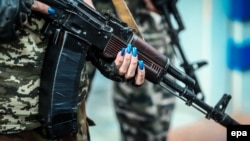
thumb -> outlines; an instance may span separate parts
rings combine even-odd
[[[45,14],[54,14],[55,12],[55,10],[46,4],[43,3],[36,0],[35,0],[32,6],[31,5],[31,10],[39,12]]]

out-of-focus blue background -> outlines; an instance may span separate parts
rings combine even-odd
[[[213,106],[217,103],[224,93],[231,94],[232,98],[226,111],[229,115],[233,114],[250,113],[250,106],[249,102],[250,98],[250,0],[178,0],[177,5],[186,29],[179,34],[181,44],[184,52],[187,58],[190,63],[202,60],[206,60],[209,64],[195,72],[203,91],[204,91],[206,98],[205,102],[212,106]],[[106,140],[119,141],[119,128],[115,116],[111,98],[112,94],[111,81],[97,73],[87,105],[87,112],[90,118],[91,118],[95,121],[97,125],[90,128],[92,139],[94,141],[101,141]],[[205,118],[203,114],[191,107],[186,106],[183,101],[177,98],[177,106],[173,116],[172,128],[184,126],[197,120]],[[177,66],[179,65],[177,61]]]

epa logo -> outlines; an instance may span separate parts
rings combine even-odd
[[[227,129],[227,141],[239,141],[246,140],[250,140],[250,135],[247,134],[250,132],[250,125],[231,125],[233,126],[228,126]]]
[[[243,137],[247,137],[247,131],[231,131],[231,136],[236,137],[237,138],[242,136]]]

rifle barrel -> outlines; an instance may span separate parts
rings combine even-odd
[[[215,121],[219,123],[223,126],[226,127],[229,125],[240,125],[240,123],[235,120],[225,113],[216,108],[210,106],[203,101],[197,98],[195,94],[191,89],[187,87],[183,87],[175,81],[171,79],[167,76],[164,76],[163,80],[162,78],[162,83],[167,86],[179,93],[179,96],[185,98],[184,100],[186,101],[188,106],[193,106],[193,103],[198,106],[205,111],[206,111],[206,118],[208,119],[212,118]],[[161,86],[165,87],[162,85],[161,85]]]

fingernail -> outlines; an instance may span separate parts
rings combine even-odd
[[[129,44],[127,46],[127,53],[129,53],[130,54],[132,50],[132,46],[133,45]]]
[[[137,48],[135,47],[134,46],[132,50],[132,54],[135,58],[137,55]]]
[[[125,54],[125,48],[122,48],[121,52],[121,56],[124,56]]]
[[[140,71],[141,70],[145,69],[144,68],[144,63],[141,59],[140,61],[138,61]]]
[[[56,10],[50,7],[48,9],[48,13],[52,15],[53,15],[57,12],[54,11]]]

